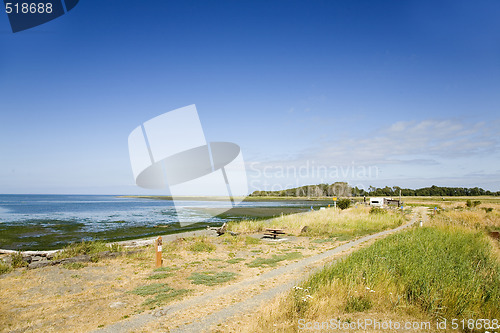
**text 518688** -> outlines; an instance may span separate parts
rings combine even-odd
[[[10,3],[5,3],[6,13],[9,14],[13,13],[18,14],[20,13],[25,14],[36,14],[34,13],[43,14],[45,13],[50,14],[53,10],[53,6],[51,2],[45,3]]]

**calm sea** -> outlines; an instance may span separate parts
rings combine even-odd
[[[128,198],[106,195],[0,195],[0,223],[9,222],[21,223],[35,220],[39,221],[48,220],[70,221],[84,223],[95,230],[106,228],[106,222],[124,221],[130,223],[144,224],[173,223],[178,221],[174,207],[173,202],[168,200],[158,200],[135,198]],[[217,207],[218,202],[206,202],[184,201],[181,205],[182,218],[196,222],[201,222],[211,217],[207,215],[194,214],[188,207]]]
[[[202,228],[208,225],[219,225],[226,220],[218,217],[212,217],[199,208],[210,208],[227,207],[227,202],[207,201],[190,201],[176,202],[177,214],[172,201],[141,198],[128,198],[106,195],[0,195],[0,248],[9,249],[48,249],[60,247],[71,242],[90,239],[101,239],[110,241],[135,238]],[[243,202],[238,206],[254,208],[276,206],[276,202]],[[183,228],[179,225],[178,220],[194,222],[193,224]],[[279,205],[289,205],[281,201]]]

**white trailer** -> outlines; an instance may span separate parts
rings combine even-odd
[[[387,203],[388,200],[390,200],[390,198],[380,197],[374,197],[370,198],[370,206],[377,207],[384,207]]]

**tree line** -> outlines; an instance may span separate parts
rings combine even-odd
[[[485,195],[494,196],[500,196],[500,191],[495,192],[476,187],[472,188],[458,187],[443,187],[432,185],[434,186],[415,189],[402,188],[397,186],[391,187],[387,186],[383,188],[378,188],[370,186],[367,191],[354,187],[352,191],[352,195],[357,196],[362,196],[366,195],[373,196],[399,196],[400,190],[402,196],[481,196]]]
[[[255,191],[249,195],[252,196],[265,196],[288,197],[332,197],[336,196],[341,197],[347,197],[352,196],[352,189],[347,182],[336,182],[332,184],[328,184],[308,185],[295,188],[288,189],[276,191]]]
[[[396,186],[391,187],[387,186],[380,188],[370,186],[367,190],[356,187],[352,187],[346,182],[336,182],[331,184],[308,185],[294,188],[276,191],[255,191],[249,196],[265,196],[288,197],[327,197],[374,196],[399,196],[400,192],[402,196],[480,196],[484,195],[495,196],[500,196],[500,191],[491,191],[476,187],[472,188],[456,187],[444,187],[434,186],[415,189],[403,188]]]

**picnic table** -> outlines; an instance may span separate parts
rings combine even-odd
[[[281,235],[286,233],[281,229],[276,229],[270,228],[265,230],[267,231],[263,234],[266,236],[272,236],[275,240],[278,235]]]

